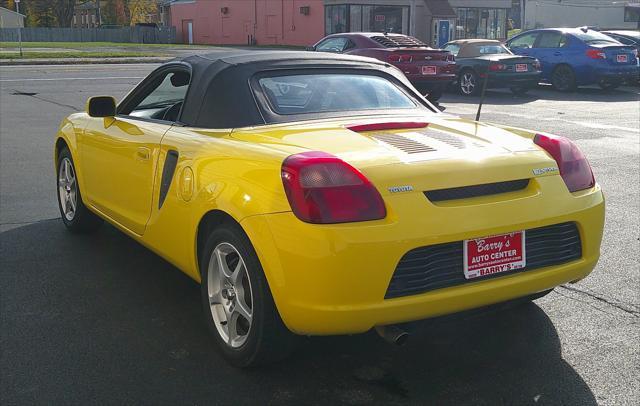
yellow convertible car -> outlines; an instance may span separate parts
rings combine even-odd
[[[522,298],[536,298],[564,283],[580,280],[590,273],[598,260],[604,220],[604,198],[585,157],[570,139],[549,134],[470,121],[439,112],[415,90],[399,70],[383,62],[367,58],[319,53],[272,51],[227,51],[210,55],[192,56],[166,63],[155,70],[117,104],[111,96],[90,97],[85,112],[70,115],[61,124],[54,143],[60,214],[70,232],[94,231],[104,219],[160,255],[200,283],[206,322],[222,354],[234,365],[247,366],[281,358],[289,352],[298,336],[361,333],[374,328],[399,341],[398,324]]]

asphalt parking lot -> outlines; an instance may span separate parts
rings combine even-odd
[[[58,218],[51,142],[62,117],[83,107],[87,97],[104,93],[120,98],[155,66],[151,65],[68,65],[64,66],[0,67],[0,401],[4,405],[45,404],[181,404],[367,405],[371,404],[588,405],[636,405],[640,399],[640,102],[640,88],[626,87],[607,93],[593,87],[570,94],[559,94],[543,86],[520,98],[505,91],[489,91],[481,120],[557,133],[575,140],[589,159],[607,197],[607,219],[601,259],[593,275],[578,284],[563,286],[534,304],[415,324],[407,346],[391,347],[372,333],[354,336],[309,338],[292,358],[271,367],[244,371],[231,368],[216,354],[202,320],[197,285],[177,270],[109,225],[89,237],[68,234]],[[446,93],[441,102],[448,113],[474,117],[477,100]]]

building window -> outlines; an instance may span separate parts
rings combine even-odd
[[[505,39],[507,36],[507,9],[466,8],[459,8],[455,10],[457,15],[456,32],[456,38],[462,39],[467,38],[496,39]]]
[[[325,7],[325,30],[326,34],[330,34],[344,32],[356,32],[360,31],[371,32],[390,32],[408,34],[409,30],[409,7],[403,6],[390,6],[354,5],[330,5]]]

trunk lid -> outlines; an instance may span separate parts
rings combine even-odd
[[[384,121],[380,118],[342,120],[327,120],[293,125],[282,125],[234,131],[231,136],[242,141],[266,144],[289,154],[311,150],[328,152],[339,157],[360,170],[374,183],[383,194],[395,187],[410,185],[413,189],[423,191],[531,178],[536,169],[556,167],[556,163],[528,139],[494,126],[442,115],[432,117],[408,117],[400,119],[388,118]],[[423,121],[427,118],[429,126],[422,128],[357,132],[346,129],[349,125],[370,123],[410,121]],[[544,174],[558,174],[552,171]]]
[[[594,44],[590,47],[599,50],[605,53],[607,64],[616,66],[620,65],[637,65],[636,56],[634,52],[635,48],[632,46],[622,45]]]

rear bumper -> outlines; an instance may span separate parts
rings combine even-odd
[[[281,317],[290,330],[300,334],[320,335],[357,333],[366,331],[377,325],[387,325],[439,316],[488,305],[544,291],[564,283],[582,279],[590,273],[598,261],[604,221],[604,198],[598,186],[591,190],[571,195],[565,189],[562,199],[545,199],[541,196],[492,204],[431,208],[423,217],[406,221],[398,218],[394,209],[424,197],[407,194],[391,202],[387,219],[357,224],[314,225],[301,222],[291,212],[249,217],[241,222],[258,253]],[[570,221],[577,223],[582,242],[582,258],[568,263],[436,290],[410,296],[385,299],[385,293],[400,258],[407,252],[417,247],[544,226]],[[563,185],[558,176],[537,179],[549,193]]]

